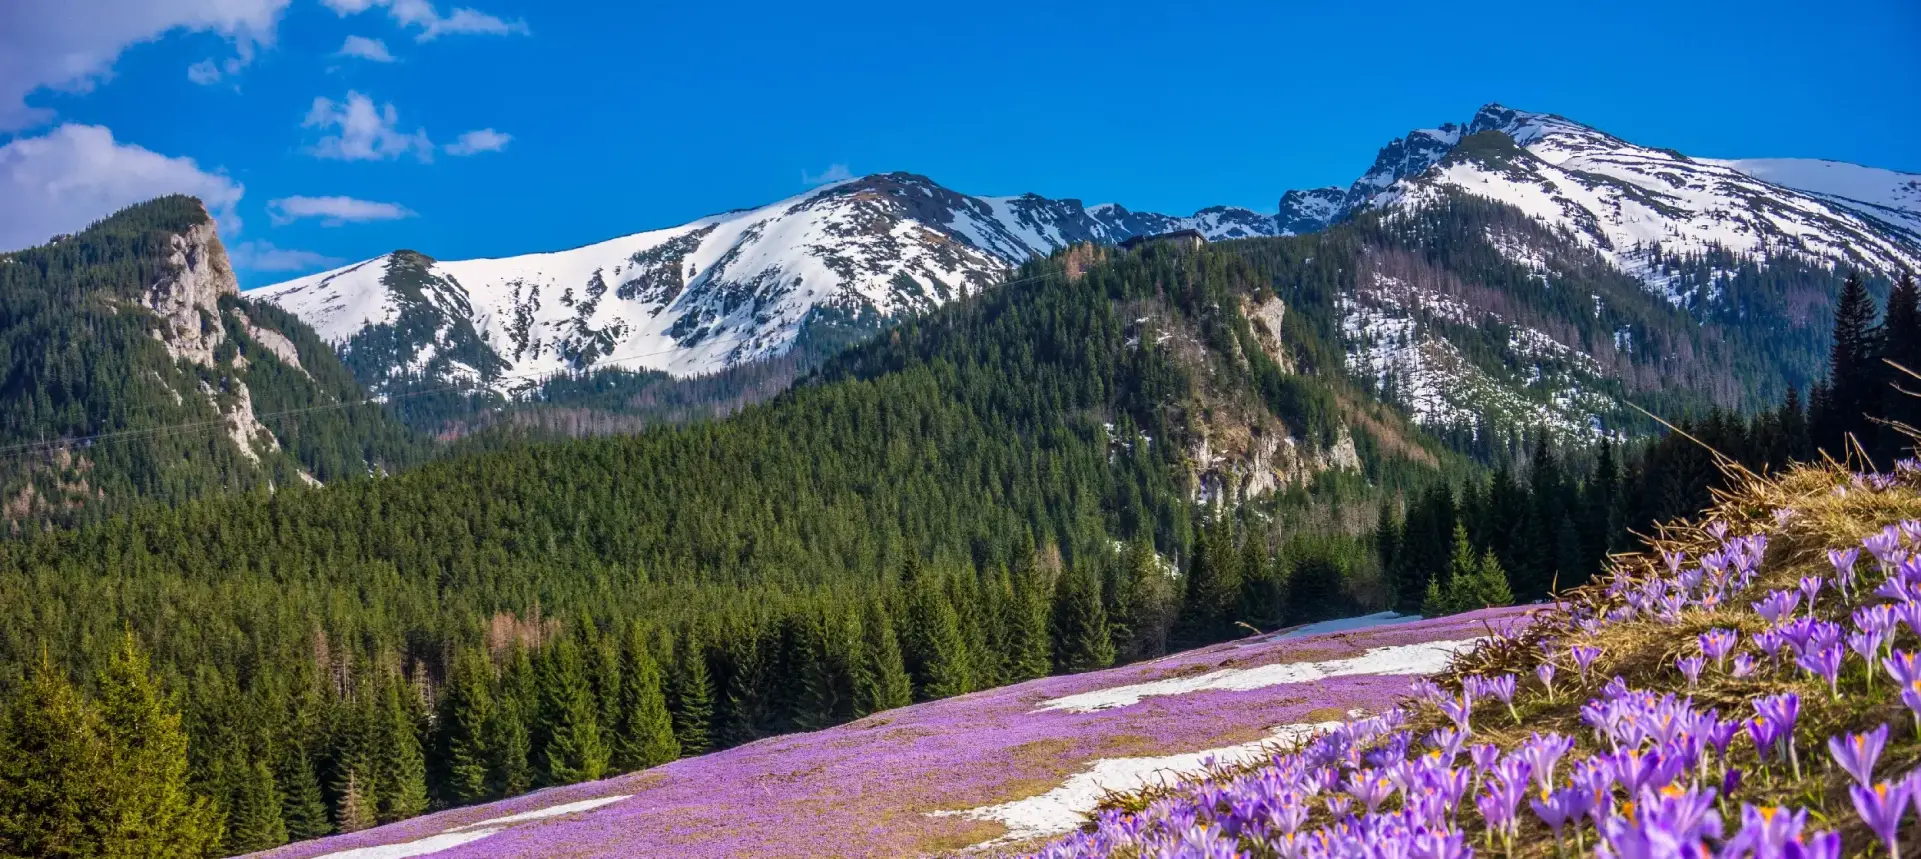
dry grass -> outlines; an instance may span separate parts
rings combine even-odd
[[[1632,688],[1693,698],[1696,708],[1716,707],[1722,718],[1753,718],[1752,699],[1792,690],[1801,696],[1802,710],[1796,733],[1803,778],[1793,779],[1785,765],[1764,768],[1744,737],[1729,747],[1732,764],[1746,772],[1745,782],[1731,797],[1722,796],[1722,813],[1731,830],[1739,828],[1740,803],[1807,807],[1811,828],[1841,831],[1847,855],[1878,855],[1881,851],[1854,811],[1847,792],[1848,777],[1833,765],[1824,745],[1829,736],[1890,725],[1890,739],[1877,771],[1884,777],[1906,773],[1921,763],[1921,740],[1890,679],[1877,667],[1870,676],[1851,653],[1835,698],[1824,682],[1788,665],[1770,669],[1767,657],[1757,654],[1757,672],[1739,679],[1710,667],[1693,690],[1675,664],[1678,658],[1699,654],[1697,634],[1718,627],[1741,631],[1743,652],[1754,651],[1748,637],[1767,625],[1749,606],[1767,591],[1793,587],[1801,576],[1833,574],[1825,550],[1849,546],[1897,521],[1921,518],[1921,493],[1912,474],[1894,488],[1875,492],[1859,484],[1845,467],[1831,463],[1799,466],[1770,478],[1733,469],[1733,488],[1722,492],[1699,520],[1662,525],[1644,539],[1646,551],[1611,558],[1612,574],[1637,580],[1666,575],[1660,552],[1685,551],[1691,560],[1719,547],[1706,524],[1721,520],[1735,534],[1766,533],[1770,542],[1751,589],[1714,610],[1690,608],[1673,624],[1646,617],[1602,625],[1594,634],[1582,632],[1567,609],[1580,604],[1601,613],[1621,603],[1600,582],[1559,594],[1559,608],[1537,613],[1528,628],[1510,639],[1494,639],[1459,658],[1436,682],[1456,690],[1463,675],[1513,673],[1522,681],[1514,702],[1519,724],[1495,701],[1476,707],[1473,741],[1512,750],[1534,733],[1555,731],[1577,739],[1576,749],[1563,763],[1600,751],[1593,730],[1581,722],[1579,708],[1616,675]],[[1556,855],[1555,838],[1524,806],[1519,816],[1524,825],[1510,855],[1528,857]],[[1408,726],[1417,738],[1451,723],[1432,705],[1407,700]],[[1577,643],[1599,647],[1602,653],[1585,683],[1566,653]],[[1109,798],[1103,807],[1136,810],[1172,791],[1156,789]],[[1552,651],[1559,671],[1552,697],[1535,678],[1534,668]],[[1848,612],[1825,590],[1817,616],[1848,625]],[[1484,847],[1484,830],[1466,801],[1462,821],[1476,847]],[[1908,827],[1903,844],[1921,849],[1921,827]],[[1896,648],[1920,647],[1911,631],[1896,634]],[[1233,778],[1254,767],[1215,772],[1211,779]],[[1325,811],[1317,811],[1310,827],[1327,823]],[[1864,555],[1860,570],[1871,570],[1875,563]],[[1776,510],[1795,511],[1777,520]],[[1490,852],[1503,855],[1498,840]],[[1866,572],[1861,581],[1879,581]]]

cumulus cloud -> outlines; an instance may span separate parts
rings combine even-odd
[[[226,176],[201,169],[191,158],[165,156],[135,145],[117,142],[108,128],[67,123],[37,137],[15,139],[0,147],[0,216],[0,249],[15,249],[41,244],[55,234],[75,232],[123,207],[175,192],[198,196],[217,217],[223,234],[233,235],[241,225],[233,210],[244,194],[244,186]]]
[[[490,128],[486,128],[465,132],[453,143],[446,146],[445,150],[448,154],[456,156],[466,156],[486,152],[497,152],[503,150],[512,139],[512,135],[500,132]]]
[[[802,183],[810,186],[821,185],[849,180],[855,178],[848,165],[841,163],[831,164],[824,172],[813,174],[804,169],[800,172]]]
[[[122,52],[133,44],[158,40],[171,31],[212,32],[228,40],[236,54],[219,64],[211,60],[195,64],[190,79],[210,82],[239,71],[254,55],[256,48],[272,44],[278,21],[291,0],[62,0],[58,2],[20,2],[8,0],[0,17],[0,131],[14,131],[38,125],[52,119],[52,111],[27,105],[27,96],[43,88],[84,94],[111,76],[113,65]]]
[[[344,196],[309,197],[303,195],[272,200],[268,204],[269,215],[277,226],[308,218],[321,218],[323,226],[339,226],[347,223],[402,219],[414,216],[414,212],[398,204],[363,200]]]
[[[416,29],[416,41],[424,42],[446,35],[528,35],[530,29],[520,20],[509,21],[471,8],[457,7],[443,17],[430,0],[322,0],[323,4],[343,17],[357,14],[382,6],[396,25]]]
[[[350,90],[344,102],[336,102],[325,97],[316,97],[303,123],[304,127],[332,130],[308,150],[317,157],[341,160],[390,160],[412,155],[424,162],[432,160],[434,145],[421,128],[408,133],[400,130],[396,108],[390,103],[376,107],[371,97]]]
[[[341,49],[337,52],[337,56],[352,57],[380,63],[391,63],[396,61],[383,40],[355,35],[348,35]]]
[[[341,265],[346,260],[311,251],[280,248],[267,241],[249,241],[227,246],[229,258],[235,269],[243,271],[270,272],[303,271]]]

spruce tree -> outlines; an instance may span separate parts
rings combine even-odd
[[[1130,619],[1129,637],[1124,648],[1127,659],[1134,660],[1154,658],[1167,653],[1168,639],[1177,609],[1176,581],[1162,565],[1151,541],[1143,535],[1131,542],[1128,550],[1126,583],[1129,588],[1125,601]]]
[[[674,676],[674,696],[672,711],[675,734],[683,755],[701,755],[712,747],[711,729],[715,695],[704,646],[698,636],[690,632],[680,640],[677,650],[677,669]]]
[[[292,742],[279,746],[275,774],[283,801],[282,818],[289,840],[297,841],[320,837],[332,833],[332,827],[318,777],[312,762],[303,748]]]
[[[373,789],[377,798],[376,819],[383,823],[406,819],[424,812],[428,804],[425,758],[420,741],[419,720],[415,712],[418,702],[404,678],[393,676],[382,682],[378,715],[374,730],[376,751],[373,761]]]
[[[667,706],[661,670],[652,653],[646,629],[636,622],[630,629],[622,656],[624,674],[613,755],[614,767],[620,771],[633,771],[669,762],[679,757],[680,747],[674,733],[672,719]]]
[[[272,772],[264,760],[237,761],[237,777],[221,847],[222,852],[231,854],[264,850],[287,843],[288,832],[284,817],[284,801]],[[130,852],[127,856],[155,854]]]
[[[1823,412],[1815,422],[1816,443],[1831,456],[1844,460],[1851,449],[1846,440],[1851,436],[1870,441],[1868,415],[1881,405],[1884,386],[1888,377],[1879,361],[1880,351],[1875,325],[1876,307],[1858,273],[1850,274],[1837,301],[1829,362],[1829,375]]]
[[[492,671],[485,653],[478,649],[467,649],[455,654],[439,699],[440,713],[437,732],[446,764],[447,780],[443,792],[450,804],[463,805],[493,798],[495,751],[488,745],[490,724],[496,719],[496,704],[492,690]]]
[[[108,752],[99,715],[44,652],[28,679],[11,693],[0,729],[0,857],[87,856],[98,850],[100,816],[108,797]]]
[[[1098,580],[1084,570],[1064,572],[1057,592],[1055,613],[1056,669],[1063,673],[1077,673],[1109,667],[1114,661],[1114,652],[1099,591]]]
[[[1047,676],[1051,670],[1052,652],[1050,617],[1053,601],[1054,581],[1031,552],[1022,557],[1016,566],[1014,578],[1016,601],[1013,607],[1013,652],[1009,658],[1008,680],[1013,682]]]
[[[579,649],[571,638],[564,635],[543,650],[538,664],[540,702],[536,757],[543,785],[562,785],[598,779],[605,774],[608,761],[608,749],[598,721],[598,703],[589,686]]]
[[[190,791],[187,735],[181,730],[181,717],[165,701],[149,675],[149,660],[129,631],[98,682],[100,722],[108,750],[107,765],[112,775],[103,785],[105,795],[97,812],[103,822],[101,856],[198,857],[219,839],[219,824],[209,803]],[[279,797],[266,768],[249,767],[247,781],[258,793],[251,797],[259,829],[252,835],[273,841],[257,841],[271,847],[285,840],[284,826],[279,824]]]
[[[880,598],[871,597],[861,618],[861,635],[862,647],[860,669],[856,675],[854,690],[855,715],[862,716],[912,703],[912,685],[905,667],[898,637],[889,614]]]
[[[1911,374],[1921,374],[1921,296],[1912,275],[1904,274],[1891,291],[1883,321],[1880,339],[1880,356],[1885,366],[1880,371],[1889,383],[1881,394],[1882,404],[1878,416],[1911,429],[1921,428],[1921,399],[1913,392],[1921,392],[1921,378]],[[1909,454],[1916,441],[1896,426],[1890,425],[1882,429],[1877,464],[1886,469],[1892,460]]]
[[[368,786],[368,781],[359,771],[348,769],[339,783],[338,791],[339,797],[336,806],[336,827],[339,832],[350,833],[373,827],[377,822],[374,798]]]
[[[920,700],[934,700],[973,691],[967,647],[956,612],[947,599],[938,574],[922,574],[911,577],[907,623],[908,640],[907,661]]]

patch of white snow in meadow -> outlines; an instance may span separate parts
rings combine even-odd
[[[1280,726],[1262,740],[1232,746],[1189,753],[1155,757],[1105,759],[1094,761],[1088,769],[1070,776],[1063,784],[1035,797],[962,811],[933,812],[933,816],[955,816],[1000,822],[1008,828],[1003,835],[974,847],[978,849],[1064,834],[1078,828],[1108,794],[1136,791],[1154,784],[1171,784],[1205,773],[1211,762],[1218,766],[1237,766],[1264,759],[1278,746],[1292,746],[1339,725],[1338,721]]]
[[[561,804],[537,810],[483,820],[446,830],[448,832],[455,832],[485,826],[497,826],[547,818],[594,809],[630,798],[631,795],[615,795]]]
[[[1043,701],[1035,712],[1057,710],[1082,713],[1131,706],[1146,698],[1209,691],[1245,691],[1280,685],[1311,682],[1336,677],[1362,675],[1418,675],[1435,673],[1444,669],[1454,655],[1480,642],[1476,639],[1428,642],[1372,648],[1360,656],[1332,660],[1273,664],[1244,669],[1230,668],[1202,674],[1107,688]]]
[[[444,833],[405,843],[358,848],[324,854],[312,859],[405,859],[432,854],[477,841],[497,833],[499,829],[479,829],[475,830]]]

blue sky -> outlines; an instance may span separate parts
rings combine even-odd
[[[1216,203],[1272,210],[1285,189],[1350,183],[1385,142],[1413,128],[1466,119],[1485,101],[1563,114],[1641,143],[1712,157],[1823,157],[1921,173],[1920,8],[1910,0],[1799,2],[1431,3],[668,3],[448,0],[6,0],[0,3],[0,196],[0,249],[36,243],[145,196],[181,189],[210,199],[249,287],[405,246],[448,259],[557,249],[791,196],[830,171],[914,170],[968,194],[1038,193],[1182,214]]]

